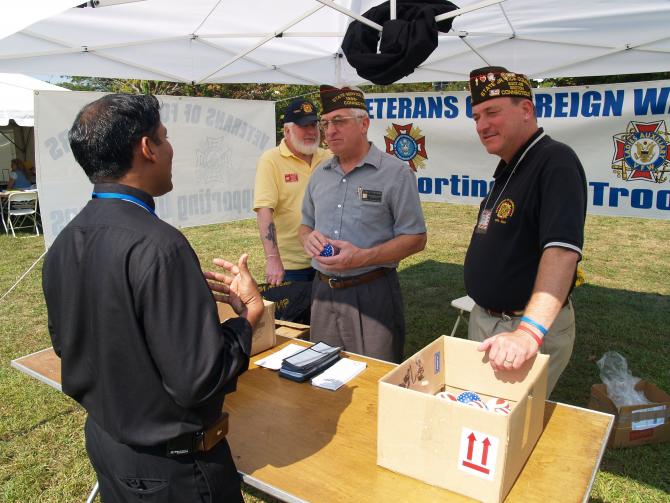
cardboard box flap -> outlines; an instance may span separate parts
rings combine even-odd
[[[405,363],[397,367],[382,377],[380,381],[387,383],[433,395],[442,389],[444,382],[444,361],[443,357],[444,349],[442,339],[437,339],[405,361]]]
[[[251,354],[252,356],[275,346],[276,344],[275,322],[274,318],[275,308],[275,303],[263,299],[264,307],[264,311],[262,316],[254,330],[252,336],[252,343]],[[229,318],[233,318],[238,316],[229,304],[221,303],[217,302],[217,308],[220,321],[222,322]]]
[[[449,347],[454,349],[450,351],[445,351],[444,358],[445,380],[451,384],[460,388],[475,390],[485,388],[494,396],[514,401],[519,401],[530,394],[545,397],[547,389],[541,390],[536,386],[532,389],[530,383],[535,382],[548,366],[549,356],[538,354],[531,362],[527,362],[520,370],[493,371],[486,354],[477,350],[478,342],[455,338],[448,338]]]

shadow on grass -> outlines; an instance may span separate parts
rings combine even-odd
[[[60,417],[71,414],[80,409],[78,406],[73,406],[51,415],[29,426],[29,427],[18,430],[6,432],[6,433],[0,436],[0,442],[9,442],[20,436],[25,436],[38,429],[42,426]]]
[[[626,358],[633,375],[650,381],[670,392],[670,357],[666,347],[670,338],[670,296],[658,294],[606,288],[588,284],[574,290],[572,297],[576,313],[577,333],[572,358],[551,396],[552,400],[584,407],[588,404],[591,384],[601,382],[596,361],[607,351],[617,351]],[[399,273],[404,298],[407,333],[405,352],[407,358],[443,334],[450,334],[457,317],[457,310],[450,306],[451,300],[465,295],[462,265],[428,260],[406,268]],[[601,466],[602,470],[629,478],[670,493],[670,450],[667,443],[628,449],[607,449]],[[457,337],[467,337],[467,327],[461,323],[456,333]]]
[[[404,303],[406,326],[405,358],[410,356],[440,336],[450,334],[458,315],[458,311],[449,305],[453,299],[466,295],[463,278],[463,266],[450,263],[444,263],[433,260],[427,260],[403,269],[399,273]],[[461,322],[456,335],[460,337],[467,337],[467,326]]]

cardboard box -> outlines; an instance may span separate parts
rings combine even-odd
[[[264,299],[264,312],[259,322],[253,332],[252,346],[251,351],[252,356],[271,348],[276,345],[275,323],[274,315],[275,311],[275,307],[274,303]],[[227,319],[237,317],[237,315],[229,304],[221,303],[217,303],[219,318],[222,322]]]
[[[494,372],[484,353],[477,351],[478,343],[457,338],[442,336],[379,380],[377,463],[388,469],[485,502],[501,502],[510,490],[542,432],[547,381],[548,355],[537,355],[531,363],[518,370]],[[484,400],[491,397],[504,398],[512,404],[509,416],[438,398],[434,395],[445,388],[449,391],[476,391]]]
[[[616,415],[614,426],[607,446],[614,447],[629,447],[646,444],[670,441],[670,396],[655,385],[641,379],[636,385],[636,389],[643,391],[648,400],[654,403],[642,405],[616,407],[607,394],[606,384],[594,384],[591,389],[591,394],[588,407],[595,410]]]

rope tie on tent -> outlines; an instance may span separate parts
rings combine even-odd
[[[438,45],[438,32],[447,32],[451,29],[453,18],[438,22],[434,21],[436,16],[459,8],[448,0],[397,0],[397,19],[391,20],[389,2],[387,1],[366,11],[363,16],[383,26],[381,34],[376,30],[358,21],[354,21],[349,25],[342,43],[342,49],[348,61],[357,71],[358,75],[376,84],[390,84],[414,72],[416,68],[428,58]]]

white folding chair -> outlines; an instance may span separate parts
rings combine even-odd
[[[93,502],[96,498],[99,492],[99,484],[97,480],[96,482],[88,497],[86,501],[86,503],[93,503]]]
[[[23,191],[9,194],[7,205],[7,220],[13,236],[16,237],[15,232],[16,229],[30,228],[33,227],[35,231],[35,234],[39,236],[39,231],[37,221],[37,215],[38,195],[37,191]]]
[[[5,197],[0,197],[0,219],[2,223],[5,233],[6,233],[10,232],[5,219],[5,214],[7,203],[7,198]]]
[[[450,336],[453,337],[461,320],[463,320],[467,326],[468,322],[464,312],[470,313],[474,307],[475,303],[473,299],[468,296],[463,296],[453,300],[452,299],[451,306],[459,310],[458,315],[451,333]]]

